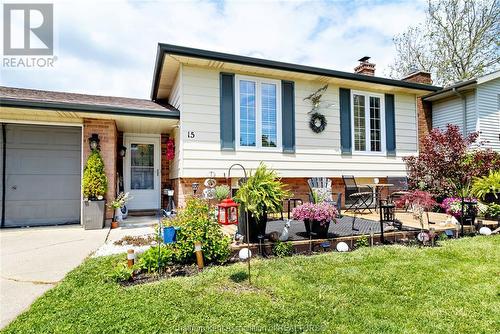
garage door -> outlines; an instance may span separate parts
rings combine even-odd
[[[74,127],[39,126],[6,124],[5,129],[5,201],[4,205],[5,215],[3,223],[3,227],[18,226],[33,226],[74,223],[79,223],[80,219],[81,149],[81,128]]]

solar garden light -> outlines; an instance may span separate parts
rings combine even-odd
[[[194,194],[195,196],[197,191],[199,188],[199,183],[197,182],[196,182],[192,183],[193,196]]]
[[[196,255],[197,265],[199,270],[202,270],[204,266],[203,256],[202,249],[202,244],[200,241],[196,241],[194,245],[194,250]]]
[[[135,254],[133,249],[129,249],[127,252],[127,260],[128,268],[132,268],[134,266],[135,258]]]
[[[92,151],[97,150],[101,147],[99,147],[100,140],[98,134],[95,133],[94,132],[88,140],[89,142],[89,146],[91,150]]]

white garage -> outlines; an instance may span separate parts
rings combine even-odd
[[[50,126],[18,124],[2,124],[0,140],[0,165],[2,173],[0,184],[2,191],[2,202],[0,208],[2,227],[28,226],[80,223],[81,187],[81,146],[82,138],[81,127]]]

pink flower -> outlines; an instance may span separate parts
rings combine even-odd
[[[292,215],[294,219],[299,220],[313,220],[321,222],[325,222],[332,221],[336,223],[335,217],[337,216],[338,210],[332,205],[325,202],[317,204],[306,203],[294,208],[292,211]]]

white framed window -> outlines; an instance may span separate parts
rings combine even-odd
[[[384,96],[380,94],[358,91],[352,91],[351,96],[351,122],[352,136],[353,152],[371,154],[385,154],[385,117]]]
[[[281,106],[281,82],[277,80],[246,76],[237,75],[235,78],[235,87],[236,145],[239,150],[281,150],[282,145]]]

